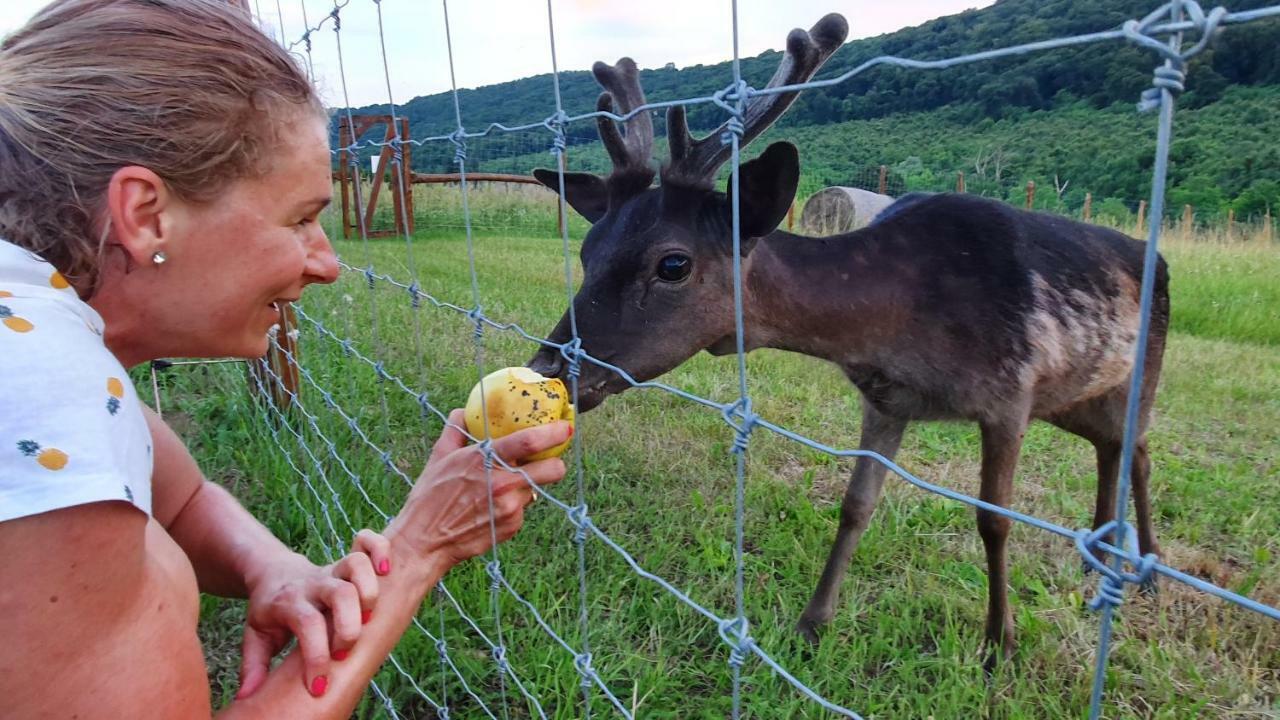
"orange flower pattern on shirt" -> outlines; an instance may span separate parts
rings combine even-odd
[[[115,377],[108,377],[106,385],[109,396],[106,402],[106,407],[109,414],[114,415],[119,411],[121,404],[121,400],[124,396],[124,386],[121,380]]]
[[[22,333],[30,332],[35,327],[32,323],[24,318],[14,315],[12,311],[8,306],[0,305],[0,321],[6,327],[15,332]]]
[[[69,458],[67,454],[55,448],[42,448],[36,441],[24,440],[17,443],[18,450],[25,456],[35,458],[37,463],[49,470],[54,471],[62,470],[68,464]]]
[[[56,289],[66,289],[70,287],[70,284],[60,272],[55,271],[50,275],[49,284]]]

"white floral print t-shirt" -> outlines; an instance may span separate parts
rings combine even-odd
[[[64,278],[36,254],[0,239],[0,522],[86,503],[115,500],[129,502],[150,516],[152,463],[150,434],[137,396],[125,369],[104,344],[102,316],[81,300]]]

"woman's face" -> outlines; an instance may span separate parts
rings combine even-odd
[[[162,356],[231,357],[260,357],[267,351],[269,329],[281,320],[278,304],[297,300],[307,284],[333,282],[339,273],[336,255],[317,219],[332,197],[331,167],[326,125],[319,120],[306,116],[286,128],[285,141],[277,147],[267,176],[237,180],[216,201],[199,205],[179,204],[172,216],[173,242],[166,243],[164,264],[144,269],[157,284],[148,306],[163,315],[152,329],[168,331],[176,348],[166,350]]]

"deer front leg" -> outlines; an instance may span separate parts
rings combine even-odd
[[[842,502],[840,522],[834,543],[815,591],[796,625],[796,630],[811,643],[818,643],[817,627],[829,621],[833,617],[840,587],[852,556],[875,508],[880,496],[886,469],[880,462],[866,457],[858,457],[851,478]],[[864,397],[861,449],[875,451],[891,460],[899,448],[906,424],[905,420],[890,417],[876,411]]]
[[[1006,542],[1012,521],[1006,517],[980,508],[977,512],[977,526],[985,547],[988,567],[989,598],[985,635],[988,652],[983,668],[992,671],[1001,654],[1009,658],[1016,648],[1012,615],[1007,592]],[[1027,422],[1026,415],[994,422],[981,423],[982,455],[980,499],[997,506],[1007,507],[1011,498],[1013,477]]]

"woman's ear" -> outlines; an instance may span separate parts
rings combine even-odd
[[[155,253],[164,252],[173,232],[174,197],[164,181],[150,169],[139,166],[127,166],[119,169],[111,177],[107,191],[107,220],[116,244],[122,246],[135,264],[150,265]]]

